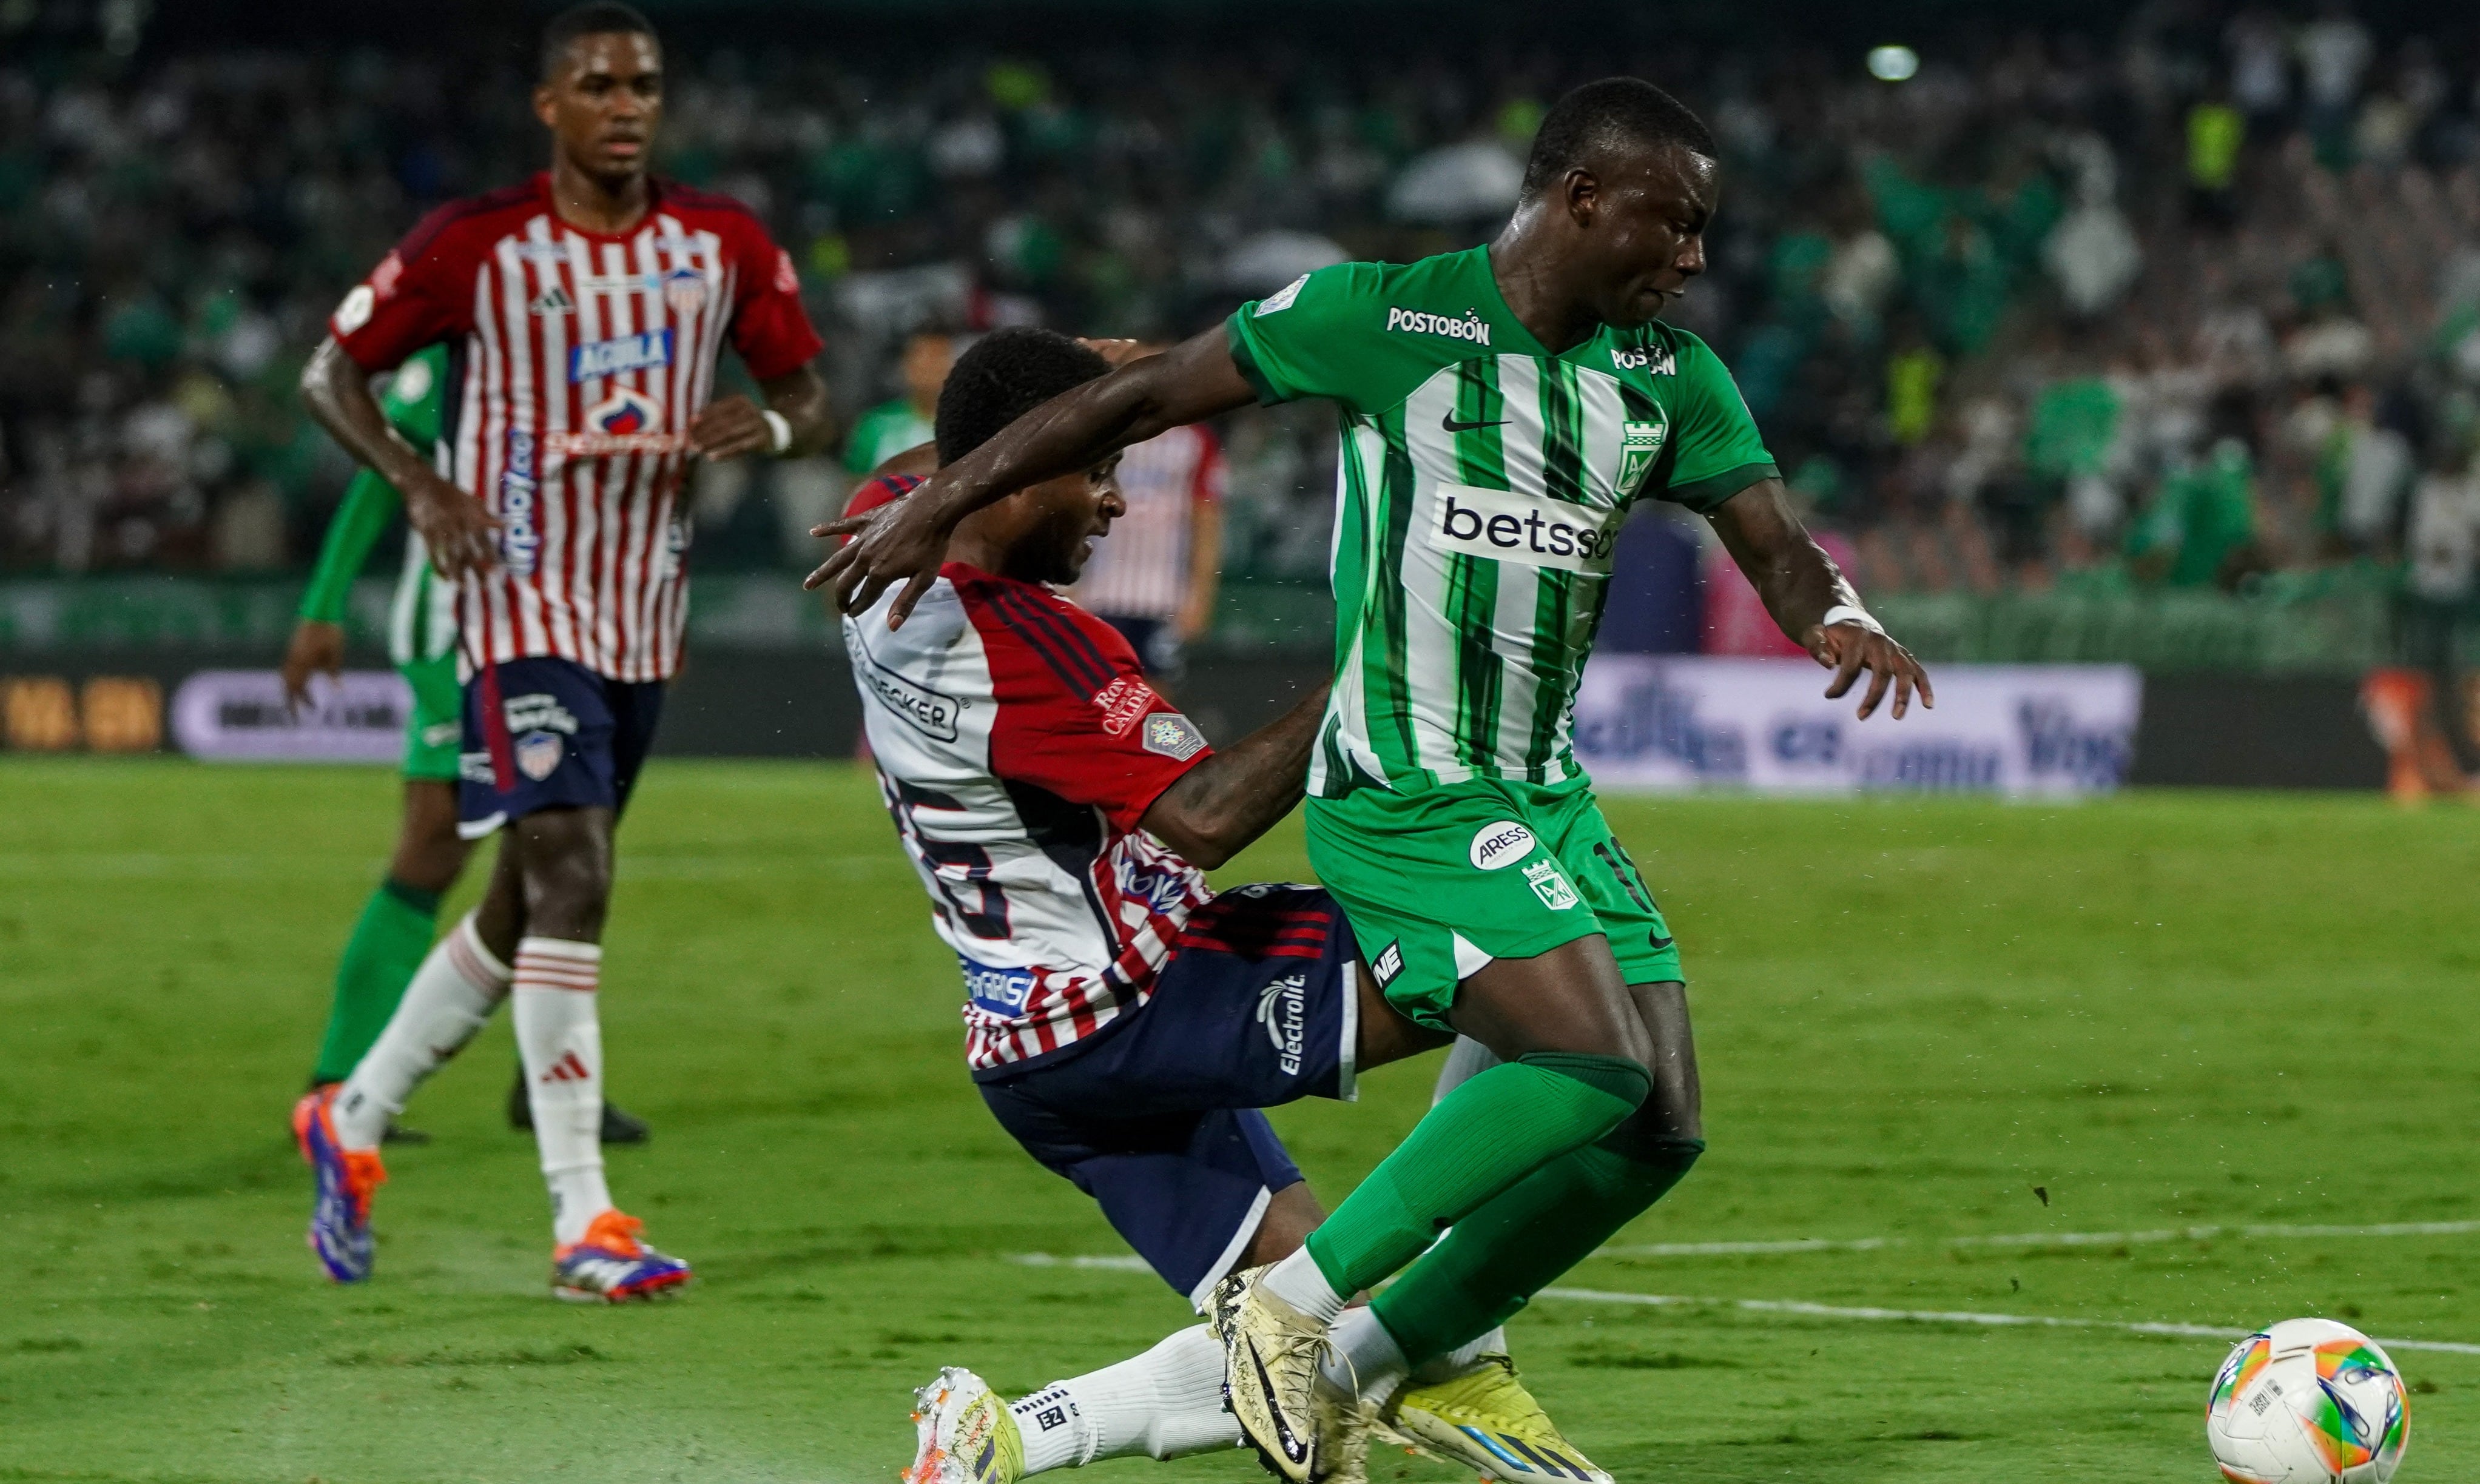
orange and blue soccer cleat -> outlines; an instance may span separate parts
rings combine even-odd
[[[560,1299],[575,1302],[621,1302],[665,1295],[691,1281],[691,1269],[686,1263],[662,1253],[637,1239],[643,1222],[612,1209],[597,1215],[581,1241],[555,1247],[553,1275],[554,1294]]]
[[[319,1258],[330,1278],[340,1284],[366,1281],[374,1265],[374,1246],[370,1224],[371,1202],[374,1192],[387,1178],[378,1151],[344,1149],[332,1120],[332,1104],[339,1088],[333,1085],[306,1093],[294,1107],[293,1125],[297,1145],[315,1173],[315,1202],[307,1232],[307,1244]]]

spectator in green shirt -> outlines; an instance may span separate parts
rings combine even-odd
[[[917,331],[908,341],[899,368],[906,395],[869,409],[859,418],[845,450],[844,467],[853,473],[864,475],[892,455],[933,440],[932,422],[940,392],[956,356],[954,337],[941,330]]]
[[[2217,439],[2202,461],[2183,462],[2167,473],[2150,504],[2130,527],[2128,551],[2138,578],[2174,587],[2232,586],[2251,569],[2255,544],[2255,483],[2252,454],[2243,439],[2227,435]]]

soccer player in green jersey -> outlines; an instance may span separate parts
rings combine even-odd
[[[420,538],[408,533],[405,560],[390,613],[387,648],[413,695],[403,767],[404,804],[400,832],[385,877],[365,905],[339,962],[330,1014],[312,1077],[313,1087],[343,1081],[384,1027],[410,978],[430,947],[441,899],[459,877],[470,849],[455,831],[462,693],[455,671],[455,590],[434,575]],[[306,704],[311,675],[339,672],[344,657],[346,606],[351,585],[373,548],[402,508],[400,495],[367,469],[354,477],[328,528],[281,668],[287,695],[295,705]],[[389,422],[418,451],[427,454],[439,436],[445,349],[436,346],[407,361],[393,377],[380,405]]]
[[[1290,1259],[1227,1279],[1212,1300],[1234,1417],[1274,1470],[1299,1482],[1346,1469],[1370,1424],[1367,1408],[1318,1380],[1346,1299],[1403,1269],[1347,1359],[1362,1389],[1487,1332],[1676,1184],[1705,1148],[1680,956],[1648,886],[1606,825],[1569,743],[1572,700],[1605,599],[1617,527],[1634,499],[1668,499],[1707,517],[1783,628],[1834,673],[1825,694],[1840,698],[1871,673],[1859,716],[1932,701],[1924,672],[1879,627],[1791,510],[1780,476],[1727,372],[1704,343],[1657,317],[1704,267],[1703,236],[1718,199],[1717,149],[1694,115],[1649,83],[1617,77],[1574,90],[1544,117],[1511,222],[1487,246],[1401,265],[1338,264],[1238,311],[1224,327],[1052,399],[891,506],[819,530],[859,535],[812,575],[854,613],[904,583],[888,616],[896,625],[934,578],[950,530],[972,509],[1162,431],[1248,403],[1322,397],[1339,403],[1343,441],[1334,541],[1335,681],[1307,783],[1311,863],[1348,913],[1387,1000],[1414,1021],[1477,1040],[1495,1060],[1451,1090]]]
[[[442,899],[459,878],[472,847],[456,833],[462,693],[456,671],[456,590],[435,573],[420,536],[408,531],[402,568],[389,611],[389,658],[408,683],[413,701],[406,732],[403,814],[386,875],[364,905],[338,964],[330,1012],[309,1083],[313,1089],[344,1081],[384,1028],[431,945]],[[345,619],[350,588],[375,544],[401,511],[401,495],[367,468],[352,479],[329,525],[280,670],[289,702],[297,707],[308,704],[311,676],[340,673],[346,648]],[[410,358],[391,378],[380,404],[388,422],[420,453],[428,455],[439,435],[446,349],[436,345]],[[603,1142],[642,1142],[649,1134],[643,1121],[606,1101]],[[530,1128],[520,1069],[510,1119]],[[388,1139],[408,1137],[391,1124]]]

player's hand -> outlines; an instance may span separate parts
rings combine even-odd
[[[849,615],[866,611],[889,587],[900,581],[904,586],[888,612],[889,627],[897,628],[935,581],[943,560],[952,525],[941,522],[937,498],[941,479],[936,476],[907,496],[856,516],[849,516],[814,526],[810,534],[819,538],[850,537],[803,581],[806,590],[833,584],[832,601],[839,612]]]
[[[773,451],[773,436],[759,408],[747,396],[734,395],[710,402],[693,421],[687,432],[690,448],[710,461],[721,461],[750,453]]]
[[[289,713],[297,715],[300,707],[309,704],[308,683],[313,674],[325,674],[332,678],[340,677],[345,649],[345,631],[340,625],[320,621],[304,620],[297,623],[292,634],[280,671]]]
[[[1906,716],[1915,688],[1924,707],[1934,707],[1933,689],[1923,666],[1900,645],[1886,634],[1860,624],[1846,622],[1830,627],[1811,626],[1806,648],[1821,665],[1836,672],[1824,694],[1828,700],[1845,697],[1865,670],[1873,678],[1855,714],[1864,721],[1873,714],[1891,686],[1895,696],[1890,715],[1897,720]]]
[[[449,580],[461,580],[466,575],[486,572],[497,565],[500,524],[478,499],[426,468],[419,479],[408,479],[398,485],[404,498],[408,522],[424,540],[435,571]]]

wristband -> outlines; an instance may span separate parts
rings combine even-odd
[[[770,432],[770,454],[781,455],[788,448],[792,440],[792,434],[789,422],[782,414],[771,409],[762,409],[760,414]]]
[[[1838,604],[1829,608],[1820,621],[1821,628],[1847,623],[1880,634],[1884,632],[1882,626],[1863,608],[1846,604]]]

